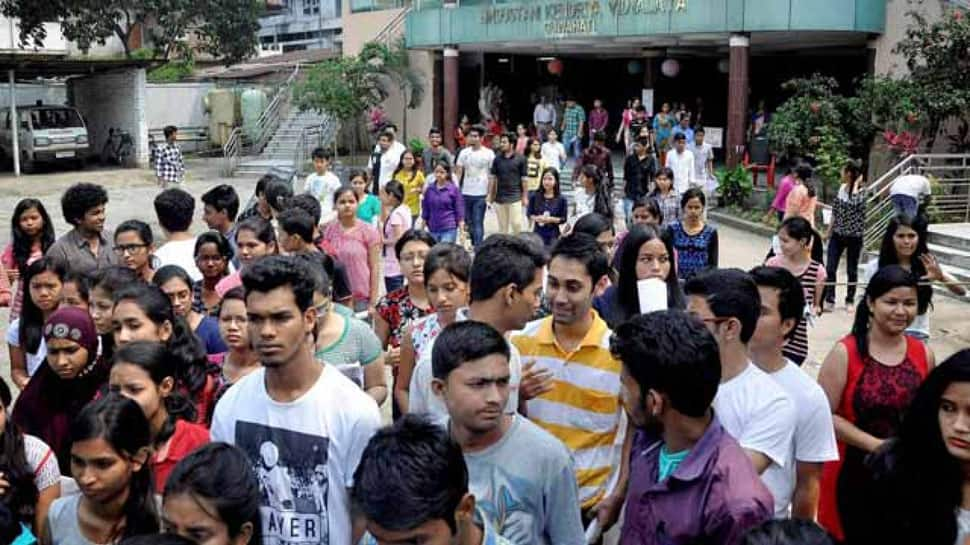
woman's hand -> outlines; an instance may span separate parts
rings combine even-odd
[[[920,256],[920,259],[926,270],[926,276],[925,274],[922,279],[941,282],[945,281],[945,276],[937,260],[932,254],[927,253]]]

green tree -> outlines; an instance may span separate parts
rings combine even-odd
[[[382,43],[376,42],[369,42],[364,45],[360,54],[361,59],[374,67],[379,75],[386,94],[390,94],[390,89],[399,89],[403,96],[402,119],[402,140],[407,138],[407,110],[419,107],[423,101],[426,92],[425,77],[421,71],[412,66],[403,36],[390,47]]]
[[[313,66],[308,69],[304,78],[293,87],[293,104],[301,111],[311,110],[331,115],[342,124],[352,123],[356,125],[363,114],[386,99],[387,91],[381,81],[381,75],[375,66],[358,56],[331,59]],[[356,136],[352,143],[352,152],[356,154]]]
[[[139,25],[145,31],[159,59],[165,60],[185,46],[186,35],[194,31],[201,49],[230,64],[247,57],[255,50],[257,43],[258,18],[263,4],[257,0],[0,0],[0,10],[5,16],[19,19],[19,40],[24,47],[41,47],[46,37],[45,22],[55,21],[59,23],[65,38],[76,43],[83,52],[95,44],[104,44],[110,37],[117,37],[123,45],[126,58],[131,58],[130,38]]]

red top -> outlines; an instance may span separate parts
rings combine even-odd
[[[918,388],[929,372],[926,349],[922,342],[907,335],[907,350],[903,361],[893,366],[886,365],[869,356],[863,360],[857,348],[855,338],[849,334],[840,341],[846,347],[848,358],[846,382],[839,406],[835,413],[875,437],[888,438],[896,435],[902,416],[915,395]],[[837,507],[837,486],[847,447],[840,441],[838,445],[840,457],[838,461],[825,463],[822,475],[818,518],[819,524],[841,541],[845,538]]]
[[[157,453],[153,456],[151,464],[155,481],[155,488],[158,495],[163,493],[165,483],[177,463],[187,455],[199,447],[210,442],[209,430],[201,425],[178,419],[175,424],[175,430],[168,442],[167,452],[161,458]]]

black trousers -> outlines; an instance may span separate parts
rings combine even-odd
[[[850,305],[854,303],[856,292],[856,284],[858,280],[858,270],[863,242],[862,237],[844,236],[833,233],[828,243],[827,252],[827,282],[835,282],[837,277],[837,271],[843,252],[847,253],[847,275],[849,283],[846,294],[846,303]],[[826,286],[823,299],[827,302],[835,303],[835,286]]]

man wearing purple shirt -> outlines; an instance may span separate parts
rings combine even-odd
[[[606,109],[603,108],[601,99],[594,99],[594,108],[590,111],[588,120],[590,141],[591,139],[591,142],[597,133],[605,133],[609,123],[609,115]]]
[[[718,344],[703,323],[681,311],[669,310],[639,316],[616,328],[611,341],[611,350],[622,362],[622,402],[631,421],[637,428],[631,451],[630,471],[625,520],[621,535],[621,545],[660,545],[672,543],[698,543],[724,545],[738,545],[747,531],[771,518],[773,500],[742,448],[722,427],[711,406],[719,386],[721,370]]]

